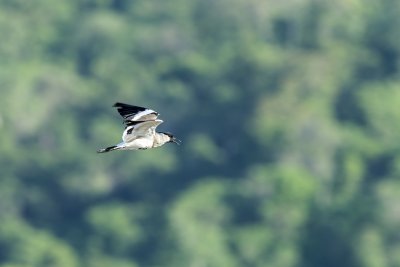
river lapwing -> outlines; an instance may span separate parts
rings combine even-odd
[[[122,103],[115,103],[114,106],[123,118],[123,121],[126,126],[122,136],[123,142],[116,145],[101,149],[96,152],[103,153],[116,150],[135,150],[152,148],[161,146],[168,142],[172,142],[179,145],[180,144],[180,140],[174,137],[172,134],[164,132],[157,132],[155,131],[158,125],[160,125],[163,121],[157,118],[160,114],[151,109],[143,107],[130,105]]]

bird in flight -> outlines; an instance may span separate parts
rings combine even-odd
[[[173,136],[172,134],[164,132],[156,132],[156,128],[164,121],[156,118],[160,115],[155,111],[146,107],[135,106],[117,102],[112,106],[116,107],[119,114],[123,117],[123,121],[126,126],[122,136],[122,142],[116,145],[101,149],[96,152],[103,153],[116,150],[135,150],[152,148],[161,146],[168,142],[172,142],[179,145],[181,141]]]

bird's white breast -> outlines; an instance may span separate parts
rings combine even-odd
[[[131,150],[144,149],[151,148],[153,144],[153,138],[151,137],[144,137],[142,138],[138,138],[129,142],[125,144],[125,149]]]

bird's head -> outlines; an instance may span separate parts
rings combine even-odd
[[[168,141],[166,142],[171,142],[176,144],[179,145],[181,144],[181,140],[177,139],[175,136],[170,133],[164,132],[161,133],[163,134],[168,137],[167,138]]]

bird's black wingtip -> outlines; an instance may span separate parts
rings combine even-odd
[[[128,105],[120,102],[115,102],[117,103],[114,103],[113,107],[118,107],[124,106]]]
[[[117,108],[125,113],[125,111],[128,112],[135,112],[135,113],[146,110],[147,108],[139,106],[127,104],[119,102],[117,102],[112,106]]]

